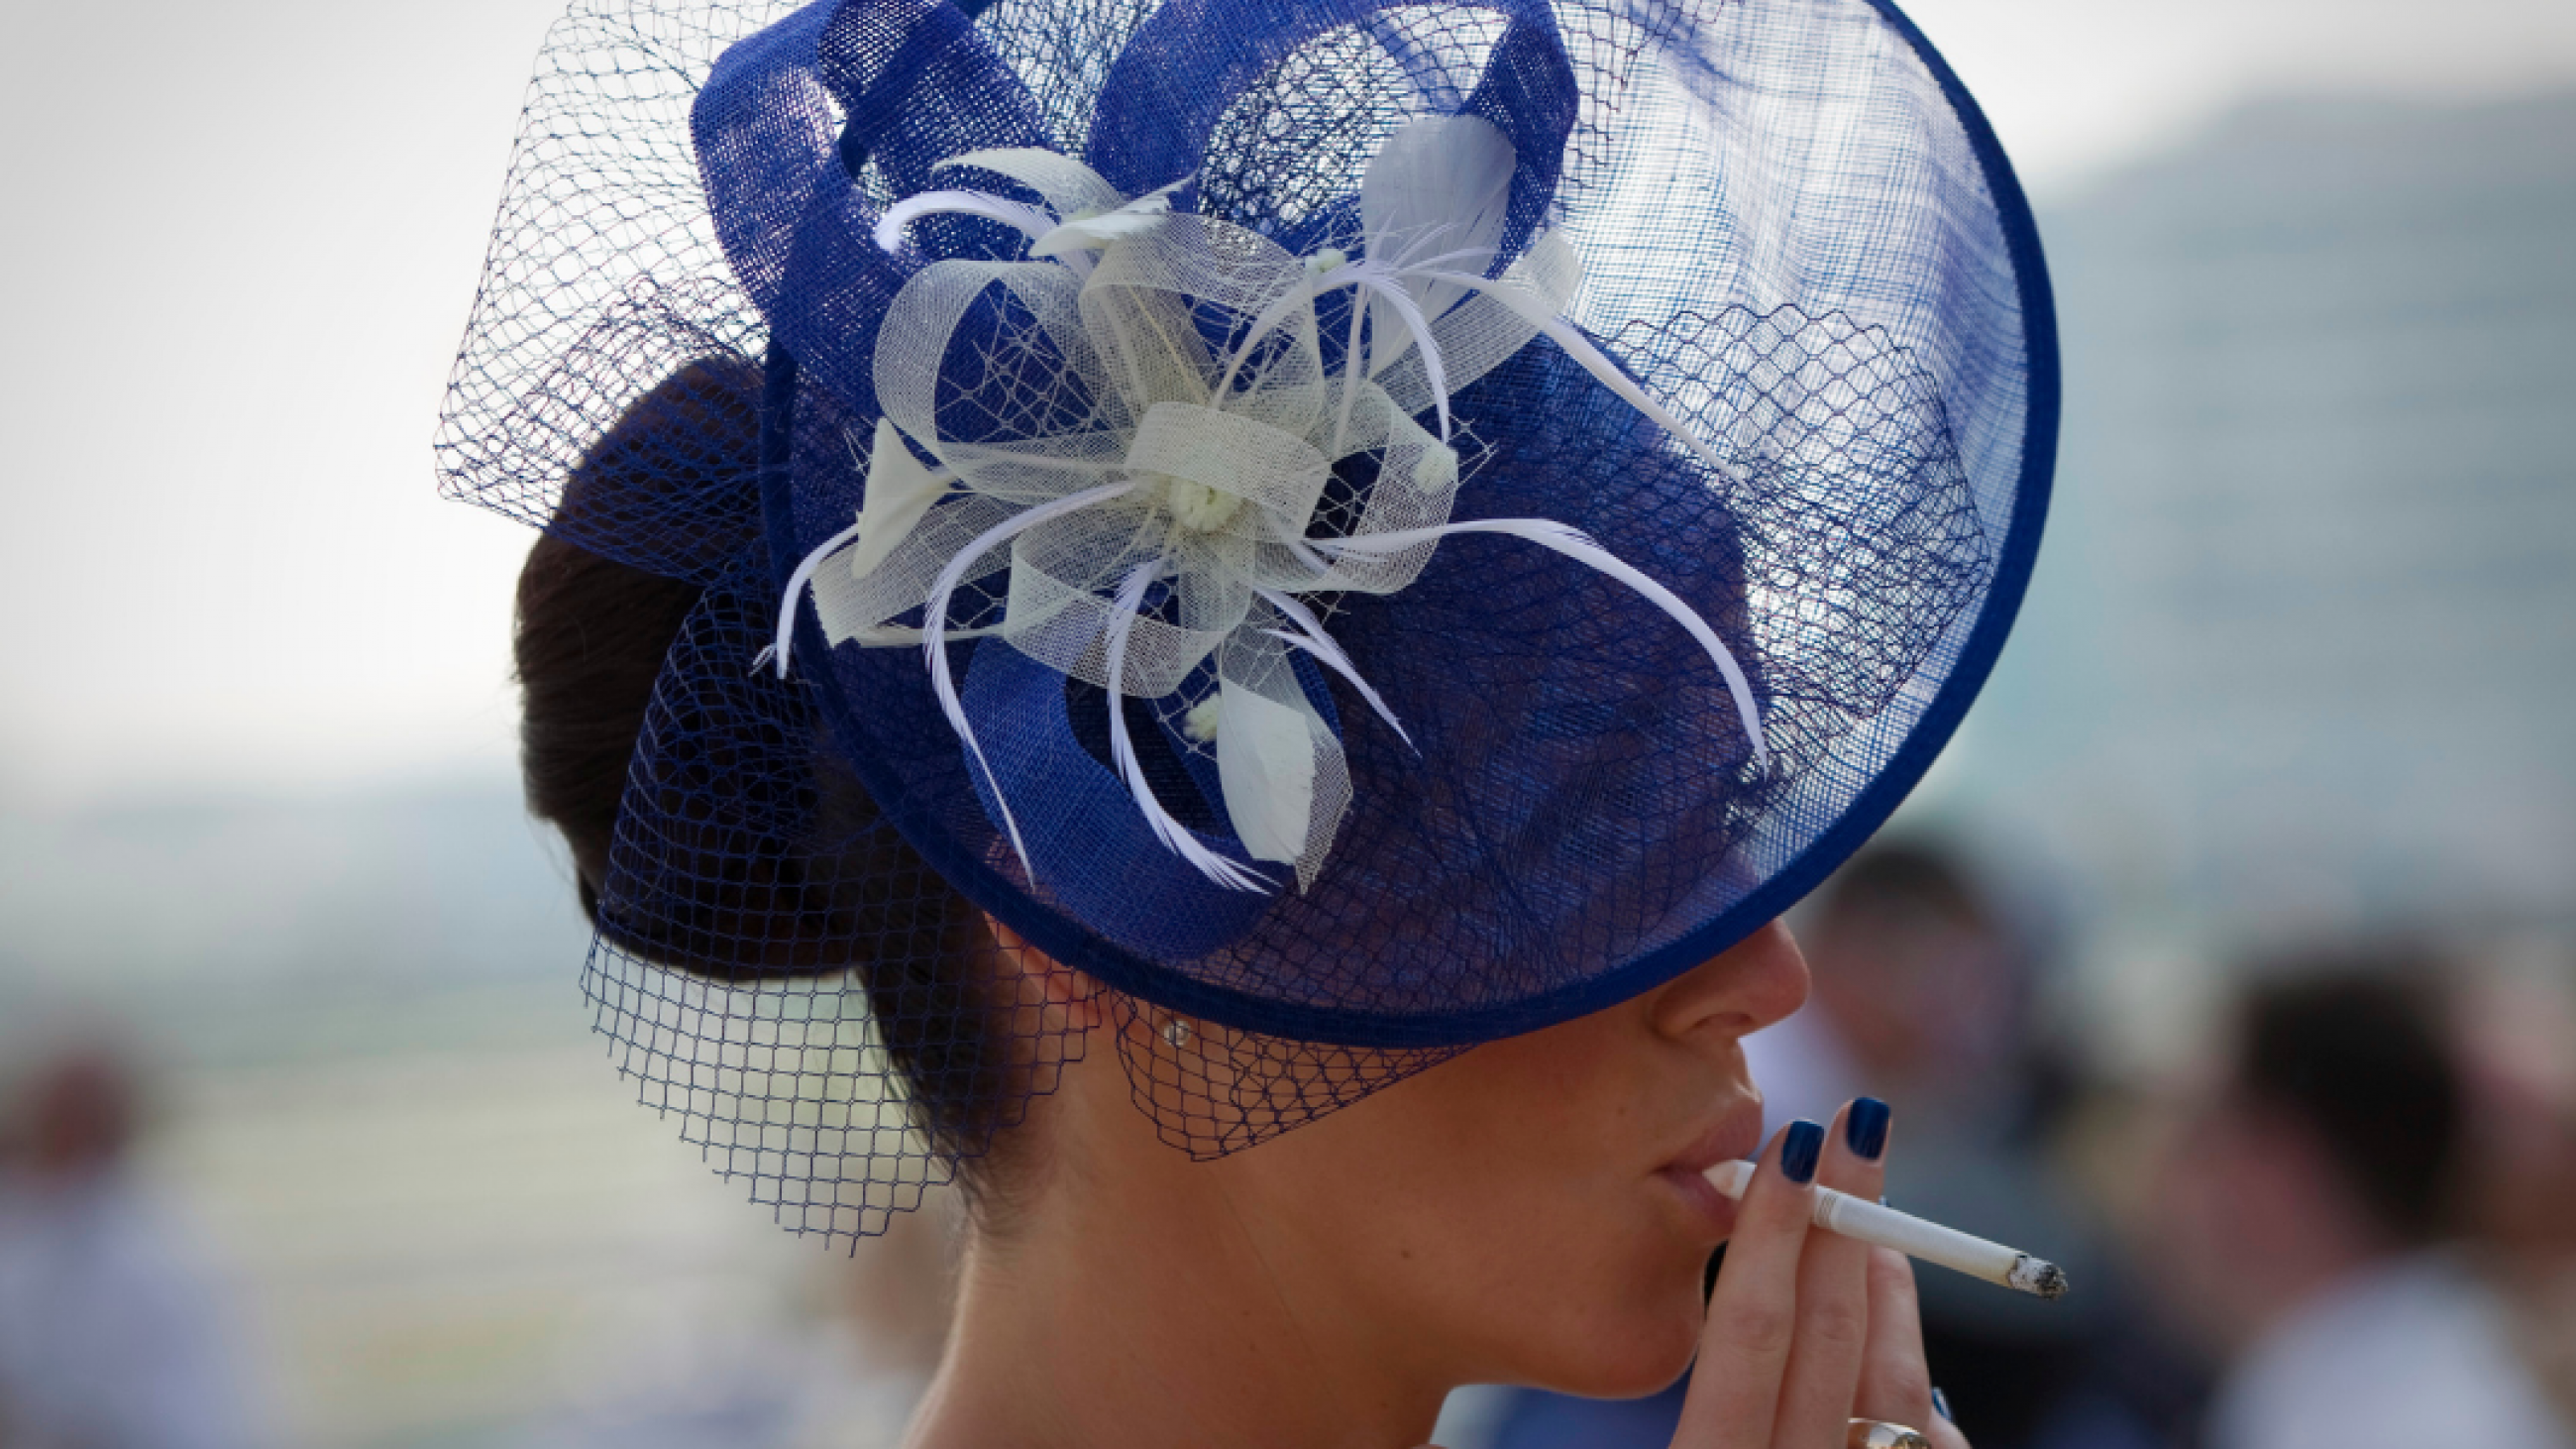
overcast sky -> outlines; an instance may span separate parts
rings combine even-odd
[[[505,657],[509,583],[528,536],[514,524],[435,497],[428,439],[471,295],[530,60],[557,6],[539,1],[142,3],[113,6],[20,6],[12,16],[13,76],[0,95],[8,224],[0,236],[14,342],[0,362],[7,524],[0,532],[0,604],[13,624],[0,717],[0,808],[41,808],[187,792],[321,792],[508,769],[512,712]],[[2287,92],[2346,91],[2468,97],[2576,83],[2576,5],[2564,0],[2455,0],[2440,9],[2390,0],[2168,0],[2151,6],[2080,0],[1926,0],[1910,9],[1978,95],[2042,204],[2133,157],[2173,145],[2243,98]]]

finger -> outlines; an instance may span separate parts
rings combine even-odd
[[[1920,1428],[1937,1445],[1945,1442],[1934,1426],[1947,1424],[1933,1407],[1912,1267],[1907,1258],[1891,1249],[1874,1248],[1868,1274],[1870,1305],[1868,1340],[1854,1414]],[[1963,1443],[1952,1429],[1952,1443]]]
[[[1970,1442],[1954,1421],[1944,1398],[1936,1385],[1930,1392],[1932,1408],[1931,1415],[1922,1425],[1921,1431],[1933,1449],[1971,1449]]]
[[[1797,1325],[1773,1440],[1786,1446],[1834,1443],[1851,1418],[1868,1338],[1870,1245],[1837,1234],[1818,1232],[1804,1244],[1797,1285]],[[1860,1098],[1838,1114],[1828,1135],[1818,1178],[1820,1184],[1869,1201],[1880,1197],[1885,1174],[1880,1160],[1887,1134],[1887,1106],[1873,1098]]]
[[[1774,1418],[1796,1328],[1797,1275],[1813,1206],[1812,1179],[1822,1144],[1822,1128],[1801,1120],[1781,1129],[1765,1152],[1742,1201],[1711,1301],[1674,1449],[1758,1449],[1771,1443]]]

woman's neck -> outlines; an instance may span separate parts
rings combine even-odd
[[[1236,1158],[1197,1164],[1156,1140],[1117,1082],[1115,1117],[1092,1110],[1071,1082],[1048,1106],[1054,1163],[1082,1165],[1048,1172],[1002,1238],[979,1237],[966,1254],[949,1352],[916,1420],[909,1449],[1204,1449],[1405,1449],[1426,1442],[1448,1385],[1384,1313],[1351,1299],[1352,1287],[1235,1207]]]

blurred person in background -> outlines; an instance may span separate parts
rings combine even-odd
[[[2502,1301],[2518,1347],[2564,1422],[2576,1423],[2576,1049],[2576,942],[2532,941],[2521,971],[2496,958],[2469,980],[2453,1018],[2467,1111],[2461,1226],[2488,1270],[2485,1276]]]
[[[141,1090],[124,1054],[99,1041],[72,1041],[41,1050],[0,1102],[0,1444],[10,1449],[244,1449],[258,1442],[228,1335],[234,1316],[217,1280],[173,1212],[142,1182],[130,1165],[141,1117]]]
[[[2206,1425],[2208,1449],[2367,1449],[2450,1445],[2561,1449],[2575,1442],[2549,1407],[2516,1349],[2497,1301],[2453,1247],[2467,1143],[2464,1085],[2426,959],[2392,950],[2311,955],[2258,973],[2241,1003],[2225,1076],[2181,1130],[2156,1194],[2163,1285],[2229,1364]]]

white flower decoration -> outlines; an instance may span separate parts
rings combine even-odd
[[[968,190],[924,192],[887,210],[876,239],[892,250],[909,221],[938,212],[984,216],[1029,236],[1028,262],[934,261],[910,278],[883,318],[874,367],[882,415],[869,448],[864,506],[855,524],[809,554],[790,580],[774,656],[785,673],[796,600],[808,585],[832,643],[921,644],[946,716],[991,779],[948,672],[944,641],[987,634],[1116,696],[1163,700],[1214,670],[1215,688],[1179,704],[1185,738],[1213,745],[1227,818],[1248,854],[1314,881],[1352,797],[1342,746],[1300,687],[1288,651],[1302,650],[1343,677],[1400,736],[1403,728],[1298,595],[1321,592],[1395,593],[1414,581],[1444,536],[1468,531],[1512,534],[1570,556],[1641,591],[1692,632],[1723,672],[1759,768],[1767,756],[1747,679],[1715,633],[1677,598],[1573,529],[1544,519],[1449,523],[1460,467],[1450,437],[1449,396],[1544,334],[1715,467],[1726,466],[1561,317],[1579,284],[1580,266],[1563,239],[1541,232],[1499,278],[1487,279],[1503,230],[1515,155],[1503,133],[1479,117],[1419,119],[1397,130],[1368,168],[1361,193],[1363,260],[1329,251],[1301,260],[1253,231],[1170,209],[1171,188],[1129,201],[1081,163],[1039,149],[982,150],[942,164],[999,173],[1044,197],[1044,208]],[[943,434],[939,382],[959,326],[998,286],[1025,315],[1026,329],[990,352],[986,393],[1007,418],[1001,443]],[[1236,889],[1268,889],[1269,878],[1209,849],[1156,800],[1138,763],[1121,707],[1110,710],[1113,760],[1159,839],[1211,879]],[[1008,565],[1000,619],[948,628],[955,591]],[[1317,336],[1316,299],[1356,288],[1342,366],[1328,375]],[[1374,454],[1378,479],[1356,505],[1325,496],[1336,461]],[[1197,319],[1227,317],[1231,346],[1211,346]],[[1010,801],[1003,822],[1028,863]]]

